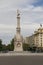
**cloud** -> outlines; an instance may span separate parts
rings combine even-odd
[[[43,7],[39,6],[37,7],[36,7],[32,10],[38,12],[43,12]]]
[[[38,1],[36,0],[0,0],[0,8],[12,8],[13,7],[17,8],[26,6],[33,3],[34,2]]]
[[[23,22],[25,18],[25,20],[24,24],[25,22],[32,23],[40,23],[38,24],[43,23],[43,7],[39,7],[38,5],[38,7],[30,6],[30,7],[23,9],[23,16],[22,14],[23,18]]]
[[[25,8],[21,10],[21,27],[24,27],[21,29],[25,29],[24,33],[26,30],[26,29],[30,28],[31,29],[31,26],[34,28],[32,28],[33,29],[38,25],[41,23],[43,24],[43,8],[42,7],[34,7],[33,5],[29,5],[31,6],[27,7],[27,9]],[[13,33],[16,28],[17,21],[16,16],[16,11],[11,10],[11,11],[2,12],[2,14],[0,11],[0,29],[2,33],[3,31],[6,32],[12,32],[13,30]],[[33,26],[35,25],[35,27],[33,27]],[[37,9],[39,8],[39,10]],[[32,25],[30,24],[34,24]],[[28,27],[27,28],[27,26],[28,26]],[[29,26],[30,26],[30,27],[29,28]]]
[[[17,21],[16,16],[17,18],[16,14],[17,16],[16,10],[19,9],[20,9],[21,13],[21,31],[22,35],[27,36],[32,34],[33,32],[34,34],[34,30],[38,28],[40,23],[43,24],[43,6],[34,6],[33,3],[40,1],[38,0],[0,0],[0,35],[1,37],[0,38],[4,39],[4,40],[3,44],[4,42],[7,43],[5,42],[11,40],[16,33],[16,27]],[[10,34],[11,36],[12,37],[9,36]]]
[[[16,26],[12,25],[0,24],[0,33],[5,33],[9,34],[10,33],[14,33],[16,28]]]

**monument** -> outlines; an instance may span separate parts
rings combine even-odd
[[[20,12],[21,11],[17,10],[17,22],[16,33],[14,40],[14,51],[23,51],[23,36],[22,38],[21,33],[20,22]]]

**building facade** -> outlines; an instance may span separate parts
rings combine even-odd
[[[34,34],[28,37],[26,37],[26,40],[28,44],[30,44],[31,47],[33,43],[37,48],[43,48],[43,29],[42,25],[39,26],[41,27],[36,30],[38,31],[34,31]]]
[[[36,32],[35,30],[34,37],[35,43],[38,48],[43,48],[43,28],[41,24],[40,27]]]

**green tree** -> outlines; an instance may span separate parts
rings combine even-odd
[[[7,50],[11,51],[11,44],[8,44],[7,46]]]
[[[23,43],[23,50],[25,51],[29,51],[29,44]]]
[[[7,51],[7,47],[4,43],[4,45],[2,45],[2,51]]]
[[[11,44],[11,51],[15,50],[14,49],[14,39],[12,39]]]
[[[2,51],[2,40],[0,38],[0,51]]]
[[[36,48],[35,44],[31,44],[30,49],[30,51],[35,52],[37,47]]]
[[[12,43],[7,45],[7,49],[10,51],[13,51],[14,49],[14,39],[12,39],[11,42]]]

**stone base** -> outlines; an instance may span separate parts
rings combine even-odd
[[[15,42],[15,44],[14,51],[18,52],[22,52],[23,51],[22,42],[17,43],[19,42]]]
[[[17,47],[13,50],[16,52],[22,52],[24,50],[20,47],[21,48]]]

